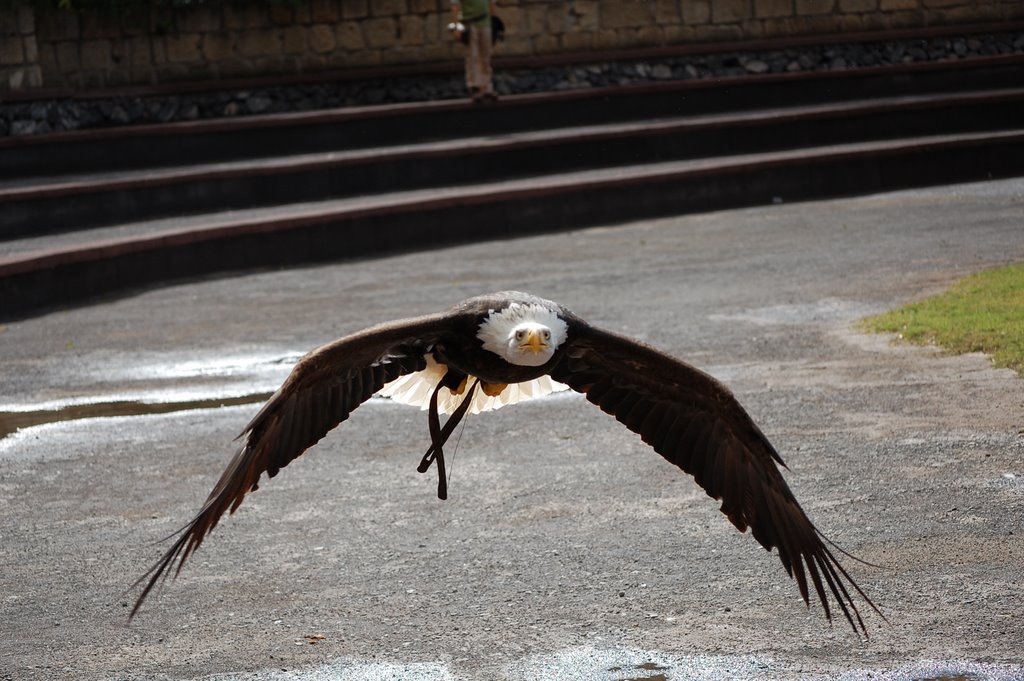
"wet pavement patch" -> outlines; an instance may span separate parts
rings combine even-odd
[[[652,671],[669,671],[669,667],[660,665],[652,662],[647,662],[627,667],[617,666],[610,667],[608,671],[614,673],[624,673],[628,674],[637,671],[647,672]],[[665,674],[658,673],[653,675],[647,675],[623,677],[621,681],[668,681],[669,677]]]
[[[127,400],[78,404],[70,404],[59,408],[21,411],[0,411],[0,440],[20,429],[47,424],[93,418],[163,414],[190,410],[226,407],[263,402],[271,396],[272,392],[261,392],[233,397],[224,397],[199,400],[155,402],[131,401]]]
[[[686,679],[696,681],[727,678],[741,680],[767,678],[771,669],[771,660],[753,656],[739,655],[683,655],[657,651],[626,648],[606,648],[583,646],[529,656],[509,665],[503,670],[505,678],[527,681],[554,679],[561,681],[668,681],[672,679]]]

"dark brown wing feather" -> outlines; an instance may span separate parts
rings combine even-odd
[[[722,501],[721,510],[741,532],[749,528],[757,541],[768,551],[775,547],[788,574],[796,580],[803,599],[809,606],[809,582],[813,587],[831,621],[830,592],[852,628],[867,633],[848,586],[877,612],[877,608],[841,566],[791,492],[780,472],[781,457],[727,388],[712,377],[691,366],[640,343],[574,321],[562,357],[551,372],[551,377],[570,386],[637,434],[666,459],[692,475],[709,496]]]
[[[182,530],[172,546],[133,586],[146,582],[130,613],[133,617],[154,586],[174,568],[175,575],[226,511],[233,514],[248,492],[256,490],[262,473],[272,477],[349,416],[351,412],[391,380],[426,367],[424,355],[451,324],[452,315],[433,315],[379,326],[341,339],[310,352],[298,362],[284,383],[248,424],[240,437],[242,444],[230,462],[199,512]]]

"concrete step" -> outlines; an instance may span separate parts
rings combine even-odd
[[[1011,130],[949,134],[851,143],[575,171],[441,189],[426,189],[269,207],[71,232],[42,239],[8,242],[9,254],[0,258],[0,319],[23,316],[51,306],[75,303],[145,285],[191,277],[449,245],[470,240],[497,239],[688,212],[836,196],[1024,174],[1024,127]]]
[[[105,225],[203,213],[434,187],[444,187],[592,168],[736,154],[848,142],[1012,128],[1024,120],[1024,87],[961,93],[900,96],[520,132],[357,150],[337,151],[134,171],[107,171],[18,183],[0,189],[0,241]]]
[[[1024,174],[1024,84],[1019,80],[1024,58],[996,58],[914,66],[675,83],[509,97],[492,107],[442,102],[60,134],[0,142],[0,319],[31,315],[45,309],[119,294],[132,289],[187,278],[440,246],[472,240],[495,239],[688,212],[802,200]]]
[[[505,98],[499,106],[481,107],[458,100],[227,119],[94,130],[0,139],[0,182],[15,182],[21,178],[128,169],[189,166],[194,164],[408,144],[443,139],[763,108],[766,102],[784,102],[794,105],[894,96],[1021,86],[1022,57],[1009,56],[838,71],[779,74],[706,80],[677,81],[660,84],[523,95]]]

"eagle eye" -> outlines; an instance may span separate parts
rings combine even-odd
[[[515,332],[515,337],[517,341],[522,341],[525,337],[526,333],[525,330],[520,329]]]
[[[551,333],[549,329],[544,329],[542,333],[542,336],[545,341],[550,341],[551,337]]]

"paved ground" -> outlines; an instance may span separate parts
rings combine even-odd
[[[187,568],[128,624],[129,585],[163,549],[155,543],[185,521],[205,497],[254,405],[68,421],[26,428],[0,441],[0,679],[607,679],[758,678],[1024,678],[1020,584],[1024,581],[1024,383],[978,356],[950,357],[860,334],[850,326],[859,317],[939,290],[961,274],[1024,257],[1024,180],[676,218],[345,264],[217,279],[163,289],[0,327],[0,410],[43,421],[35,412],[73,403],[83,415],[130,410],[135,400],[188,402],[272,390],[298,353],[370,322],[426,312],[488,289],[519,288],[560,300],[593,322],[646,339],[707,369],[729,383],[788,461],[790,484],[823,531],[855,554],[884,568],[846,563],[890,619],[868,618],[869,642],[803,608],[777,560],[731,527],[698,488],[620,426],[580,399],[556,398],[470,418],[455,459],[450,501],[434,498],[435,479],[414,472],[427,439],[425,414],[387,403],[373,403],[256,494],[215,532]]]

